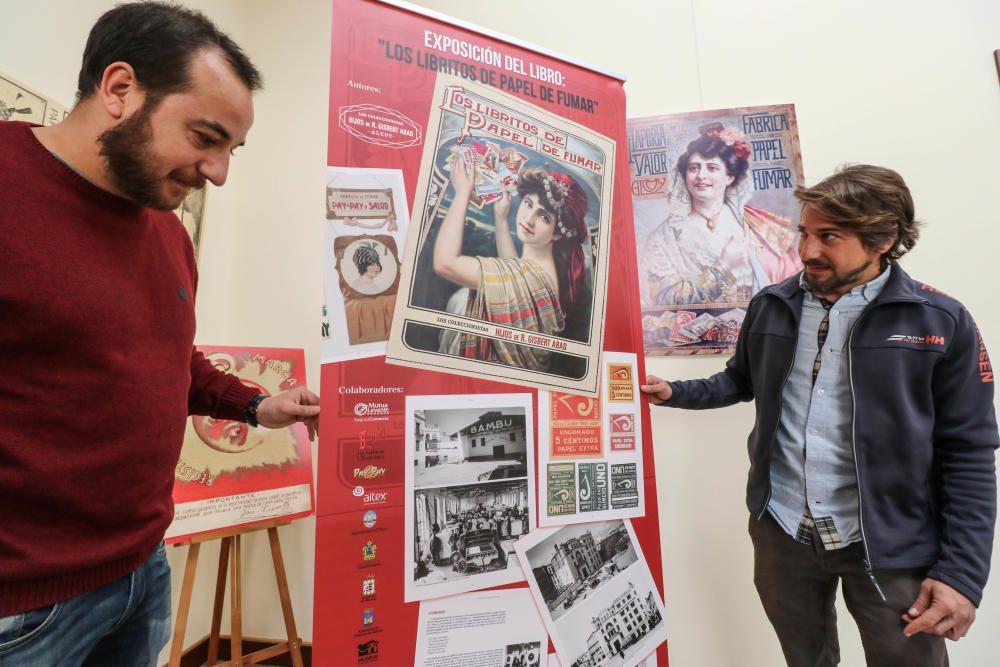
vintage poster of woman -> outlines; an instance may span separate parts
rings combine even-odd
[[[416,223],[409,230],[401,284],[387,354],[388,361],[466,375],[593,395],[597,393],[600,374],[598,359],[602,344],[615,143],[610,139],[518,99],[470,81],[438,75],[413,214]]]
[[[800,210],[792,192],[804,179],[793,105],[774,105],[629,119],[628,132],[644,341],[647,355],[724,353],[733,349],[749,300],[761,289],[797,273],[802,268],[797,253],[797,232]]]

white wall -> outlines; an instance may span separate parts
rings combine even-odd
[[[987,344],[1000,354],[1000,317],[990,296],[995,275],[997,152],[1000,148],[1000,89],[991,51],[1000,46],[1000,4],[993,0],[954,0],[950,3],[864,0],[818,3],[783,0],[753,3],[730,0],[639,0],[598,3],[569,0],[483,2],[421,0],[419,4],[626,74],[629,116],[784,102],[796,104],[807,182],[814,183],[844,162],[871,162],[899,169],[913,190],[919,217],[927,222],[920,244],[902,263],[909,272],[962,300],[976,316]],[[330,9],[327,0],[202,0],[188,3],[204,10],[245,47],[265,74],[265,90],[257,96],[255,128],[233,165],[228,186],[209,195],[198,308],[199,342],[305,347],[313,386],[318,382],[317,314],[321,302],[320,229],[326,134]],[[752,559],[743,500],[746,468],[745,439],[753,417],[748,405],[715,412],[653,411],[671,663],[679,667],[769,667],[783,663],[751,582]],[[85,36],[94,19],[113,4],[110,0],[64,0],[42,3],[0,0],[0,69],[65,102],[70,102]],[[245,573],[253,591],[245,600],[244,632],[276,638],[283,632],[265,539],[246,540]],[[303,637],[312,638],[313,521],[307,519],[281,531],[297,620]],[[995,582],[989,586],[972,635],[950,647],[953,666],[976,667],[995,663],[1000,632],[1000,600]],[[188,642],[206,634],[217,548],[205,548]],[[650,371],[669,378],[702,377],[722,367],[721,357],[652,359]],[[841,604],[843,665],[863,665],[860,641]],[[179,587],[186,548],[171,550],[175,589]]]

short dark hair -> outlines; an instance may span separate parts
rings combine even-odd
[[[702,135],[690,142],[685,151],[678,159],[677,166],[677,174],[681,179],[686,174],[690,159],[696,153],[705,158],[713,158],[718,157],[724,165],[728,175],[734,179],[730,187],[736,186],[745,176],[748,170],[749,164],[748,160],[737,155],[733,146],[726,144],[724,140],[717,136],[707,135]]]
[[[870,250],[889,242],[894,242],[882,256],[885,262],[894,262],[915,246],[919,236],[919,224],[914,217],[914,205],[910,192],[903,179],[895,170],[873,165],[858,164],[842,166],[832,175],[810,188],[797,187],[794,194],[803,206],[818,212],[835,224],[857,233],[863,245]]]
[[[218,49],[250,91],[261,89],[262,80],[259,72],[239,46],[202,13],[170,3],[149,1],[123,4],[103,14],[92,28],[85,47],[78,83],[77,99],[83,101],[95,92],[107,67],[112,63],[120,61],[128,63],[135,71],[137,80],[154,100],[186,88],[190,83],[190,62],[195,55],[207,49]]]

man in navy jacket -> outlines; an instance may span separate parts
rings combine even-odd
[[[801,274],[761,291],[749,305],[734,354],[723,371],[703,380],[668,382],[650,375],[642,389],[654,404],[689,409],[709,409],[755,399],[756,422],[747,442],[751,463],[747,492],[757,589],[790,667],[834,666],[840,662],[834,606],[838,582],[842,584],[846,604],[858,625],[869,666],[947,666],[944,638],[959,640],[971,627],[989,571],[996,511],[995,448],[1000,444],[993,404],[993,371],[983,341],[969,313],[959,302],[908,276],[895,262],[916,243],[918,231],[910,192],[896,171],[867,165],[853,165],[796,194],[803,206],[799,252],[805,268]]]

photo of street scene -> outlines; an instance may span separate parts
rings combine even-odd
[[[513,544],[534,527],[534,444],[532,396],[525,393],[457,395],[407,395],[405,404],[407,465],[406,476],[406,601],[421,600],[523,581],[525,576]]]
[[[413,579],[417,586],[428,586],[506,570],[519,571],[513,543],[529,531],[528,479],[524,478],[449,487],[420,489],[415,492],[414,558]],[[475,583],[469,590],[494,585],[490,583]]]
[[[524,407],[498,407],[488,406],[441,409],[415,409],[412,416],[414,483],[415,488],[472,484],[482,481],[527,478],[527,451],[534,445],[529,440]]]
[[[580,613],[557,624],[564,648],[572,657],[571,667],[631,667],[639,663],[656,649],[666,638],[662,607],[651,581],[647,584],[638,576],[638,582],[622,576],[623,581],[617,581],[593,598]]]
[[[576,607],[639,559],[623,520],[583,524],[571,524],[556,531],[526,551],[530,572],[554,622],[571,608]]]

